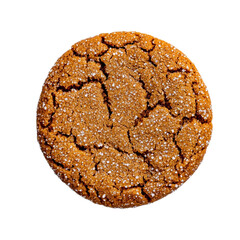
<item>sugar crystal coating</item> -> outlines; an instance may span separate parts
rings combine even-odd
[[[51,70],[44,84],[38,105],[37,116],[38,140],[45,157],[59,178],[79,194],[96,203],[111,207],[119,207],[124,208],[138,206],[156,201],[175,190],[191,176],[197,168],[202,160],[211,137],[212,125],[212,114],[210,98],[206,88],[194,64],[181,52],[168,43],[148,35],[135,32],[117,32],[108,34],[104,34],[81,41],[73,45],[71,49],[61,56]]]

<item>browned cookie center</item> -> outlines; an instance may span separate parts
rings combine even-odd
[[[50,165],[61,179],[79,194],[97,203],[113,207],[132,207],[155,201],[167,195],[186,181],[199,165],[204,155],[211,136],[211,121],[212,117],[210,99],[205,86],[196,68],[184,54],[169,44],[145,34],[126,32],[104,34],[78,42],[57,61],[44,84],[38,107],[37,121],[38,125],[38,138],[43,152]]]

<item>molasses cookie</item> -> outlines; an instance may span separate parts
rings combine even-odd
[[[134,32],[116,32],[108,34],[103,34],[78,42],[69,50],[61,56],[51,70],[44,84],[38,105],[37,114],[37,122],[38,140],[45,157],[56,174],[71,188],[82,196],[96,203],[111,207],[124,208],[138,206],[152,202],[164,197],[179,187],[192,175],[199,165],[203,158],[211,136],[212,126],[212,115],[210,98],[206,88],[195,66],[184,54],[168,43],[148,35]]]

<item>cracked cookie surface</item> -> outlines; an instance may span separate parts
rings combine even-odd
[[[212,125],[212,115],[210,98],[206,88],[194,64],[181,52],[168,43],[148,35],[134,32],[117,32],[108,34],[104,34],[81,41],[73,45],[71,49],[61,56],[51,70],[44,84],[38,105],[37,114],[37,120],[38,140],[45,157],[57,175],[68,185],[79,194],[96,203],[111,207],[119,207],[124,208],[138,206],[156,201],[175,190],[191,176],[197,168],[202,160],[211,137]]]

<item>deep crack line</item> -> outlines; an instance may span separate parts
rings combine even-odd
[[[197,97],[198,95],[195,90],[193,86],[194,84],[198,85],[197,84],[196,82],[192,82],[191,85],[192,90],[195,96],[195,104],[196,108],[195,115],[194,117],[203,124],[206,123],[208,123],[209,125],[210,121],[206,120],[199,114],[198,115],[197,109],[198,111],[198,106]]]
[[[148,202],[151,202],[152,200],[149,196],[144,190],[144,186],[139,187],[141,188],[141,194],[146,198]]]
[[[151,112],[155,110],[157,106],[159,106],[167,108],[169,110],[169,114],[173,117],[176,118],[176,117],[172,115],[170,110],[159,100],[153,107],[151,107],[147,105],[147,108],[144,110],[143,111],[140,115],[140,117],[138,117],[135,121],[134,127],[136,127],[140,124],[139,123],[143,122],[143,119],[147,119],[149,116]]]
[[[142,84],[142,89],[144,89],[146,93],[146,97],[147,101],[150,99],[151,95],[151,93],[147,90],[145,86],[145,82],[141,79],[141,75],[138,81],[139,82]]]
[[[58,162],[52,158],[47,160],[51,162],[54,164],[59,167],[60,167],[65,170],[68,171],[64,166],[64,165]]]
[[[89,79],[85,82],[83,82],[79,81],[77,85],[71,85],[66,88],[62,86],[58,86],[56,90],[57,92],[61,90],[63,92],[71,92],[73,90],[79,91],[86,85],[92,83],[100,83],[100,80],[96,79]]]
[[[181,159],[182,164],[184,160],[185,159],[182,153],[182,151],[180,147],[179,148],[178,144],[176,140],[176,136],[178,136],[178,135],[181,130],[183,126],[184,122],[183,122],[181,126],[179,128],[177,132],[177,134],[176,132],[173,136],[173,142],[178,150],[180,159]]]
[[[110,106],[111,104],[108,96],[108,92],[106,87],[104,83],[102,81],[101,86],[103,93],[103,97],[105,105],[106,104],[109,114],[109,120],[111,117],[112,111]],[[106,71],[106,65],[100,58],[100,63],[101,67],[100,69],[105,76],[106,78],[105,82],[106,81],[108,80],[108,73]]]
[[[111,117],[112,111],[110,106],[111,104],[108,97],[108,92],[104,84],[105,83],[101,83],[101,86],[103,93],[102,92],[104,102],[106,105],[108,110],[109,116],[109,120]]]
[[[133,152],[135,154],[139,157],[143,159],[143,160],[148,166],[148,168],[154,168],[152,164],[150,164],[150,163],[147,159],[146,154],[149,152],[147,151],[143,153],[141,153],[135,150],[131,140],[130,131],[129,129],[127,132],[127,134],[129,141],[130,144]],[[146,180],[145,184],[147,182]]]
[[[79,179],[78,180],[80,185],[82,183],[86,190],[86,193],[88,197],[90,196],[89,187],[83,180],[82,182],[82,176],[80,172],[79,173]]]
[[[101,43],[105,44],[108,48],[109,49],[113,48],[118,49],[122,49],[129,45],[135,45],[135,43],[139,43],[139,41],[135,40],[134,40],[131,42],[129,42],[120,47],[114,46],[116,45],[112,45],[108,43],[107,43],[104,36],[102,36],[101,39]]]
[[[153,48],[151,50],[147,51],[148,53],[149,58],[149,62],[155,67],[157,67],[157,64],[154,63],[152,59],[151,52],[153,52],[156,46],[155,42],[154,44],[154,38],[152,41]]]

